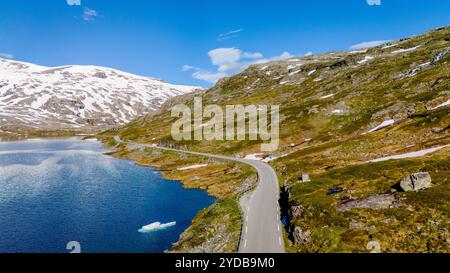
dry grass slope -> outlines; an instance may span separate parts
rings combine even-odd
[[[201,95],[205,104],[281,104],[281,145],[279,151],[273,154],[285,156],[272,162],[284,186],[289,189],[290,220],[288,250],[294,252],[365,252],[367,244],[372,241],[380,242],[382,251],[397,252],[450,252],[449,221],[450,210],[449,149],[421,158],[372,163],[366,161],[385,156],[416,151],[450,143],[450,106],[436,107],[450,100],[450,27],[430,31],[424,35],[393,42],[387,46],[381,46],[358,52],[332,52],[324,55],[304,57],[252,66],[242,73],[223,80]],[[181,148],[206,152],[240,156],[259,151],[259,141],[196,141],[174,142],[169,134],[174,118],[170,117],[170,106],[183,101],[192,104],[192,94],[167,102],[165,110],[157,114],[140,118],[125,126],[102,134],[105,139],[117,134],[123,139],[147,143],[171,144]],[[358,200],[391,192],[391,187],[408,174],[427,170],[431,175],[434,186],[430,189],[415,193],[394,193],[398,206],[385,209],[355,209],[344,211],[337,209],[344,203],[353,199]],[[205,221],[186,231],[201,235],[215,219],[224,218],[223,211],[236,211],[226,219],[237,222],[237,206],[227,202],[245,178],[236,174],[225,181],[201,172],[209,182],[187,184],[205,189],[224,199],[216,204],[219,208],[200,213],[196,221]],[[195,249],[205,241],[191,236],[183,236],[175,248],[180,250]],[[147,164],[169,169],[173,163],[170,158],[151,159],[155,156],[151,154],[144,157]],[[386,120],[395,120],[393,125],[371,133],[366,133]],[[310,173],[313,180],[308,184],[297,183],[303,171]],[[329,189],[338,187],[341,192],[327,196]],[[197,173],[190,174],[173,174],[185,180]]]

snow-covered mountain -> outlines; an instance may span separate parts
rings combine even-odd
[[[8,129],[23,128],[43,130],[68,129],[101,129],[126,123],[138,116],[147,114],[157,109],[168,99],[175,96],[195,91],[199,87],[174,85],[156,79],[139,76],[109,68],[93,66],[76,66],[46,67],[12,60],[0,59],[0,129]]]

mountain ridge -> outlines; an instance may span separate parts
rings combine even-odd
[[[4,59],[0,59],[0,118],[1,124],[0,129],[14,131],[27,130],[46,130],[50,131],[61,130],[99,131],[126,123],[137,117],[156,111],[168,98],[202,89],[199,87],[170,84],[154,78],[140,76],[108,67],[94,66],[69,65],[54,67],[48,67],[22,62]]]

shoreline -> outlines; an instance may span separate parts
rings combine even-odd
[[[103,144],[105,148],[113,150],[105,154],[115,158],[133,161],[137,166],[144,167],[148,167],[159,172],[162,178],[180,183],[185,189],[198,189],[202,190],[215,199],[213,204],[206,208],[198,212],[192,221],[191,225],[181,234],[179,240],[171,245],[173,246],[164,252],[179,252],[183,253],[190,252],[215,252],[205,250],[200,246],[184,247],[190,243],[185,243],[187,236],[190,240],[190,234],[200,223],[198,222],[204,222],[205,214],[220,210],[224,203],[229,202],[236,203],[236,211],[239,215],[239,232],[238,240],[235,241],[235,246],[224,250],[216,251],[220,252],[237,253],[241,244],[241,236],[243,224],[245,218],[246,202],[242,200],[252,192],[257,184],[257,180],[256,169],[243,163],[233,162],[229,162],[225,160],[214,160],[215,161],[209,169],[215,165],[234,165],[233,169],[237,165],[251,169],[252,173],[248,175],[247,179],[238,183],[239,187],[243,187],[246,182],[254,178],[255,181],[251,182],[250,188],[240,192],[240,191],[229,194],[224,194],[207,186],[193,184],[191,180],[200,178],[196,174],[196,169],[179,170],[177,167],[171,168],[163,162],[154,163],[146,161],[152,156],[144,155],[146,149],[139,148],[133,149],[128,146],[129,150],[119,143],[112,147],[106,144],[111,140],[108,137],[104,138],[97,136],[97,140]],[[181,159],[183,166],[191,164],[188,159]],[[211,160],[211,159],[202,156],[200,161]],[[178,153],[176,157],[184,157]],[[204,237],[202,233],[197,236]],[[204,244],[209,244],[207,239]],[[211,179],[217,178],[217,176],[213,176]],[[212,220],[218,220],[223,221],[219,218]],[[120,154],[125,152],[130,154]],[[236,233],[235,231],[230,233]]]
[[[279,220],[273,219],[280,219],[280,213],[278,204],[279,196],[279,185],[278,178],[274,169],[270,165],[258,161],[214,154],[191,151],[172,147],[171,148],[158,146],[154,144],[149,144],[127,141],[122,141],[119,136],[113,136],[114,141],[118,147],[129,147],[145,151],[149,150],[161,152],[169,152],[177,154],[177,156],[193,156],[224,161],[231,163],[245,165],[257,172],[257,183],[250,185],[243,189],[234,192],[233,197],[239,208],[239,236],[237,248],[239,252],[252,253],[250,252],[280,253],[284,253],[285,249],[282,238]],[[245,198],[241,201],[241,197],[251,191],[249,206],[245,206]],[[193,168],[187,167],[183,167],[176,170],[187,170]],[[208,164],[194,165],[195,166],[208,166]],[[178,173],[174,174],[178,180]],[[260,238],[266,238],[263,242]]]

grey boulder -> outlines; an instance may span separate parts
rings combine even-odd
[[[427,172],[422,172],[418,173],[415,173],[410,175],[406,177],[400,182],[400,186],[403,191],[408,192],[412,191],[416,191],[416,192],[420,190],[429,188],[432,186],[431,181],[431,177],[429,173]]]

